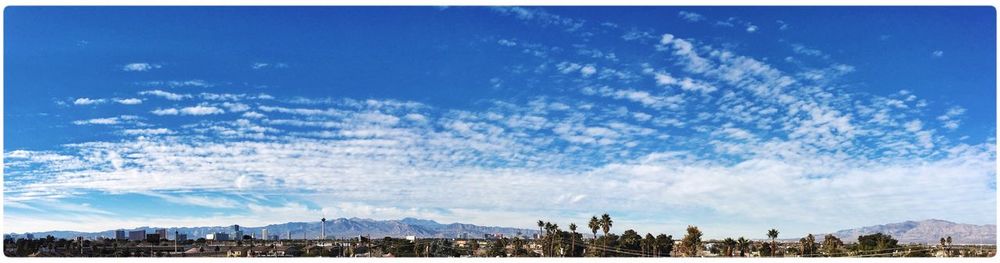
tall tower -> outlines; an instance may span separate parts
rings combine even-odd
[[[326,239],[325,232],[325,225],[326,219],[324,216],[321,220],[321,239],[324,240]]]

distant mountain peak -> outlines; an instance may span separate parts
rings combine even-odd
[[[399,221],[406,224],[415,225],[440,225],[439,223],[433,220],[421,219],[419,219],[411,217],[407,217],[400,220]]]
[[[943,237],[951,236],[955,244],[996,244],[996,225],[982,225],[964,224],[938,219],[927,219],[919,221],[908,221],[841,230],[834,233],[833,234],[846,242],[856,242],[857,236],[878,233],[891,235],[902,243],[912,243],[935,244]]]

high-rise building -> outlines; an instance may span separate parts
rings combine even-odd
[[[126,240],[127,238],[126,233],[125,231],[120,229],[115,231],[115,239],[118,240]]]
[[[176,234],[175,236],[175,240],[178,241],[186,241],[187,239],[187,234]]]
[[[261,230],[261,239],[266,240],[269,238],[268,232],[269,231],[265,228]]]
[[[146,234],[145,230],[138,230],[134,231],[129,231],[128,234],[128,240],[133,241],[141,241],[145,239],[146,238]]]
[[[235,240],[242,240],[244,235],[242,230],[240,230],[240,226],[238,225],[233,225],[233,231],[234,229],[233,238]]]
[[[326,219],[324,216],[321,220],[321,239],[325,240],[326,238],[325,229],[325,225]]]
[[[167,230],[165,229],[157,229],[156,231],[155,229],[155,234],[158,234],[161,239],[167,239]]]
[[[34,235],[30,233],[26,233],[25,235],[25,239],[30,240],[34,240]]]

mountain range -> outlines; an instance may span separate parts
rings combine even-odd
[[[432,220],[409,218],[398,220],[379,220],[355,218],[339,218],[326,221],[326,233],[328,238],[354,237],[359,235],[370,236],[374,238],[415,236],[419,238],[453,238],[465,233],[471,238],[483,238],[485,234],[502,234],[506,236],[530,236],[536,234],[537,230],[508,227],[484,226],[456,223],[442,224]],[[934,219],[919,221],[909,221],[841,230],[831,233],[847,243],[856,242],[858,236],[877,233],[884,233],[892,236],[904,244],[909,243],[937,244],[942,237],[952,236],[953,244],[996,244],[996,225],[983,225],[963,224]],[[278,235],[282,238],[318,238],[321,234],[321,222],[290,222],[281,224],[274,224],[261,227],[242,227],[241,230],[248,235],[252,233],[259,238],[263,229],[267,229],[269,235]],[[234,230],[232,226],[211,226],[207,227],[188,227],[168,228],[168,237],[173,238],[174,230],[193,239],[203,237],[208,234],[220,232],[231,234]],[[81,236],[87,238],[114,237],[114,230],[96,232],[54,231],[32,233],[37,238],[49,235],[58,238],[71,238]],[[148,233],[154,233],[155,227],[140,227],[126,230],[144,230]],[[816,238],[820,242],[825,234],[819,234]]]
[[[912,243],[933,244],[938,244],[941,238],[951,236],[954,244],[996,244],[996,225],[989,224],[985,225],[961,224],[943,220],[933,219],[919,221],[910,221],[842,230],[831,233],[846,243],[851,243],[857,241],[858,236],[879,233],[887,234],[898,240],[902,244]],[[822,240],[822,235],[816,237],[818,240]]]
[[[338,218],[327,220],[326,225],[326,234],[328,238],[354,237],[359,235],[370,236],[374,238],[415,236],[421,238],[455,238],[464,233],[471,238],[483,238],[485,234],[502,234],[506,236],[530,236],[537,233],[537,230],[514,228],[508,227],[482,226],[458,223],[442,224],[435,221],[412,218],[406,218],[399,220],[379,220],[356,218]],[[240,230],[246,235],[254,234],[258,239],[262,234],[261,230],[267,229],[269,235],[278,235],[283,239],[289,237],[297,239],[306,238],[320,238],[322,229],[320,221],[314,222],[292,222],[256,227],[245,227],[241,226]],[[168,227],[168,237],[172,239],[175,231],[181,234],[187,234],[189,238],[194,239],[204,237],[208,234],[220,232],[232,234],[234,230],[233,226],[209,226],[205,227]],[[44,237],[48,235],[58,238],[72,238],[81,236],[86,238],[109,237],[115,237],[114,229],[98,232],[52,231],[31,233],[37,238]],[[164,228],[146,226],[127,230],[144,230],[148,233],[154,233],[155,229]]]

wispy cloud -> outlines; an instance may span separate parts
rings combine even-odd
[[[180,100],[191,97],[191,95],[187,94],[181,94],[173,93],[161,90],[150,90],[148,91],[143,91],[138,94],[140,95],[151,96],[155,96],[162,97],[169,100]]]
[[[142,72],[148,71],[154,69],[158,69],[162,67],[163,66],[159,64],[143,63],[131,63],[123,66],[122,69],[123,71]]]
[[[693,12],[685,11],[680,11],[679,13],[678,11],[678,16],[684,20],[691,22],[697,22],[702,21],[706,19],[703,15]]]
[[[82,98],[78,98],[72,102],[75,105],[90,105],[101,104],[105,102],[105,100],[103,99],[98,99]]]
[[[115,102],[122,104],[129,105],[134,105],[141,104],[142,102],[142,100],[137,98],[131,98],[117,99],[116,97]]]

